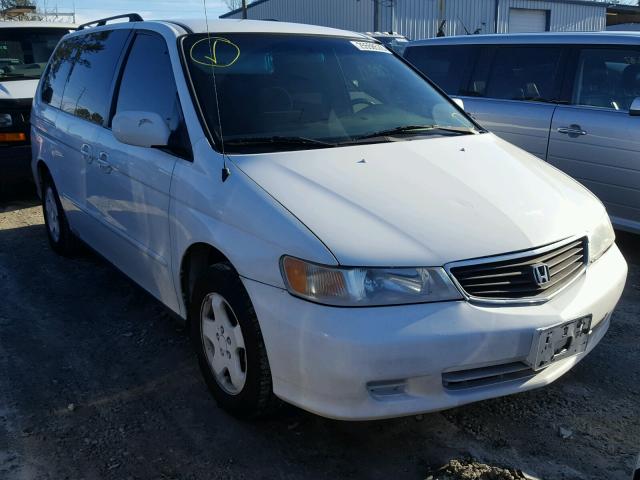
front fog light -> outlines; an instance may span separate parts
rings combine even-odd
[[[281,268],[285,284],[291,294],[318,303],[335,306],[376,306],[421,303],[462,299],[461,295],[444,270],[438,267],[434,268],[419,267],[413,268],[379,268],[357,267],[343,268],[320,265],[286,256],[281,259]]]

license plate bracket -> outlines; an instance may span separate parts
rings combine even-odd
[[[530,352],[526,362],[536,371],[543,369],[555,362],[568,357],[576,355],[585,351],[587,347],[592,320],[592,316],[588,315],[574,320],[564,322],[548,327],[537,329],[535,332]]]

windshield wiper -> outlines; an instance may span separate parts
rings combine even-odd
[[[353,140],[357,141],[369,139],[377,137],[381,137],[406,134],[435,131],[442,131],[460,134],[473,134],[479,131],[474,128],[470,127],[445,126],[437,125],[407,125],[379,131],[355,137]]]
[[[232,139],[224,141],[226,146],[293,146],[317,148],[324,148],[335,147],[337,144],[305,137],[291,136],[273,136],[271,137],[252,137]]]

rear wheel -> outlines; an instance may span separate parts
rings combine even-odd
[[[67,256],[73,255],[77,249],[77,240],[74,234],[70,230],[66,216],[61,204],[57,191],[50,177],[46,176],[43,181],[42,192],[42,204],[43,214],[49,242],[53,250],[62,255]]]
[[[220,263],[210,267],[196,282],[191,304],[191,335],[202,373],[212,394],[220,406],[236,416],[246,418],[255,418],[272,413],[280,403],[273,393],[271,374],[265,347],[257,318],[249,297],[238,275],[228,263]]]

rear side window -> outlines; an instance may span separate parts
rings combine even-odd
[[[141,111],[158,113],[167,123],[171,130],[176,130],[180,120],[177,91],[172,70],[169,54],[165,40],[158,35],[144,33],[137,35],[132,46],[123,74],[116,107],[116,113],[126,111]]]
[[[408,61],[420,70],[449,95],[464,94],[463,88],[468,72],[474,61],[475,53],[477,48],[473,46],[461,45],[446,45],[441,46],[431,46],[413,47],[408,49],[405,55]]]
[[[473,78],[473,84],[479,86],[476,90],[476,95],[499,99],[538,101],[548,101],[557,100],[559,94],[558,89],[559,85],[558,78],[562,49],[554,46],[508,46],[506,47],[497,47],[494,58],[486,78]]]
[[[53,55],[50,63],[42,80],[42,101],[56,108],[61,108],[63,94],[68,77],[71,70],[71,53],[79,51],[79,48],[82,41],[82,37],[73,37],[59,44]]]
[[[615,110],[628,110],[635,98],[640,97],[640,49],[608,48],[581,49],[579,57],[573,96],[573,103],[577,105],[593,106]]]
[[[90,33],[81,37],[74,37],[75,42],[70,45],[65,57],[70,64],[70,72],[68,81],[64,91],[61,110],[101,125],[108,113],[110,102],[110,92],[114,73],[129,33],[125,30],[113,30]]]

